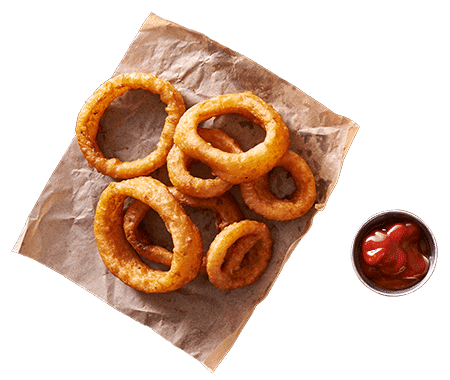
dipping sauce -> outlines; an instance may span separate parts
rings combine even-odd
[[[405,222],[394,223],[372,231],[364,238],[360,255],[360,263],[362,272],[372,281],[377,285],[385,289],[394,290],[405,289],[419,282],[426,274],[429,268],[430,263],[428,257],[428,246],[426,242],[423,238],[421,229],[416,223],[409,221]]]

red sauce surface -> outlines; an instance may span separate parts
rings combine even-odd
[[[428,246],[422,236],[422,232],[419,226],[415,223],[407,221],[388,225],[384,228],[374,230],[369,233],[364,239],[360,256],[361,269],[366,276],[376,284],[384,289],[395,290],[408,288],[421,280],[426,274],[429,267],[428,250]]]

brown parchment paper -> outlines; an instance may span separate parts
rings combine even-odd
[[[13,250],[36,260],[68,278],[121,312],[150,328],[201,362],[210,370],[214,370],[232,346],[257,304],[264,299],[294,248],[310,227],[315,214],[324,207],[337,181],[343,160],[359,126],[350,120],[335,114],[301,91],[249,59],[213,41],[201,34],[162,19],[152,13],[142,26],[113,76],[129,72],[143,72],[156,75],[172,83],[183,95],[187,108],[199,102],[220,94],[251,91],[272,105],[281,115],[290,129],[291,147],[307,161],[315,175],[318,195],[316,204],[306,215],[293,221],[277,222],[266,220],[249,210],[243,203],[237,185],[230,190],[240,205],[245,217],[265,222],[270,227],[274,243],[273,257],[263,277],[255,284],[232,291],[220,291],[210,284],[206,276],[200,274],[190,283],[177,291],[166,294],[145,294],[128,287],[108,272],[98,253],[93,228],[95,209],[101,193],[113,179],[100,174],[88,166],[74,138],[36,203]],[[154,95],[142,90],[131,90],[112,102],[103,116],[98,141],[105,154],[127,160],[145,156],[155,148],[165,116],[164,104]],[[264,138],[263,131],[238,115],[226,115],[204,122],[204,127],[221,128],[234,137],[243,148],[247,149]],[[207,248],[215,233],[213,216],[202,210],[188,209],[188,214],[200,228]],[[155,243],[170,248],[170,237],[151,210],[145,221]],[[274,174],[273,191],[281,195],[292,190],[292,185],[285,173]],[[168,185],[167,174],[164,167],[151,174]]]

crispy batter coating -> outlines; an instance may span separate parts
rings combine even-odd
[[[224,290],[232,290],[240,287],[249,285],[257,281],[264,272],[267,267],[272,255],[272,240],[269,228],[263,223],[251,220],[242,220],[228,226],[218,234],[211,244],[207,253],[207,264],[206,268],[209,279],[212,284],[219,289]]]
[[[316,186],[314,177],[307,163],[298,155],[294,152],[288,151],[276,165],[282,167],[292,175],[297,189],[288,197],[280,199],[270,191],[269,177],[268,173],[252,182],[240,184],[241,195],[244,201],[249,208],[268,219],[277,220],[290,220],[304,215],[313,205],[316,199]]]
[[[203,258],[203,246],[200,232],[165,185],[150,177],[139,177],[120,182],[112,182],[104,191],[101,196],[96,210],[94,228],[98,249],[103,261],[110,272],[126,284],[138,290],[149,293],[161,293],[175,290],[190,282],[198,273]],[[126,197],[132,197],[150,206],[160,215],[172,237],[174,246],[170,269],[166,271],[152,269],[143,262],[126,239],[123,227],[124,204]]]
[[[174,141],[179,148],[189,156],[210,166],[214,174],[228,182],[234,184],[252,181],[271,170],[287,151],[290,145],[289,131],[282,118],[274,108],[249,91],[243,93],[220,95],[195,105],[185,112],[180,121],[175,132]],[[243,115],[264,129],[266,133],[264,141],[245,152],[235,153],[228,153],[214,147],[198,135],[197,127],[200,123],[210,118],[224,114],[231,114],[231,113]]]
[[[173,255],[169,250],[157,245],[153,245],[150,237],[145,230],[140,224],[151,207],[145,203],[135,200],[128,208],[125,213],[123,225],[125,234],[127,240],[136,251],[140,255],[148,259],[165,265],[170,267]]]
[[[170,180],[174,186],[182,192],[191,196],[199,198],[207,198],[220,196],[231,188],[232,184],[218,177],[211,179],[206,179],[195,177],[189,172],[189,167],[195,160],[182,151],[175,145],[174,145],[169,153],[167,160],[167,168]],[[198,135],[214,147],[228,153],[241,153],[241,149],[234,139],[224,132],[218,129],[212,129],[198,128]]]
[[[126,179],[149,174],[166,163],[167,155],[173,144],[173,138],[176,126],[185,109],[184,101],[180,93],[169,83],[153,75],[140,73],[131,73],[117,76],[105,82],[87,101],[79,114],[76,127],[76,132],[79,146],[89,165],[101,173],[115,178]],[[123,162],[116,158],[106,158],[98,146],[97,137],[100,119],[107,107],[113,100],[129,90],[139,88],[144,89],[160,95],[161,101],[166,104],[167,117],[156,149],[146,157],[129,162]]]

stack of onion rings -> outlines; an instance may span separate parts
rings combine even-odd
[[[230,290],[256,282],[266,269],[272,254],[272,241],[270,231],[266,224],[244,218],[237,203],[228,191],[234,185],[239,185],[244,204],[267,219],[288,220],[302,216],[313,206],[316,198],[315,180],[310,168],[300,156],[290,150],[289,131],[282,118],[273,108],[251,92],[221,95],[195,105],[186,111],[182,96],[171,84],[153,75],[136,73],[116,76],[101,86],[86,103],[78,117],[76,129],[79,146],[89,165],[101,173],[124,181],[111,183],[102,193],[95,213],[94,230],[99,252],[108,270],[126,284],[138,290],[149,293],[173,291],[190,282],[200,272],[207,273],[210,282],[219,289]],[[167,117],[156,150],[143,159],[123,163],[116,158],[107,159],[99,148],[96,139],[101,116],[112,100],[129,90],[137,88],[145,89],[159,95],[166,106]],[[200,123],[210,118],[230,113],[243,115],[266,131],[265,141],[244,152],[233,138],[221,130],[198,128]],[[203,258],[203,244],[200,231],[186,214],[182,205],[214,210],[217,234]],[[140,224],[150,208],[154,209],[162,218],[172,236],[173,252],[153,244],[149,236]],[[278,165],[292,174],[297,190],[285,199],[280,199],[270,191],[269,172]],[[202,162],[210,167],[215,178],[209,179],[196,178],[188,170],[194,160]],[[168,174],[173,186],[167,186],[152,177],[143,177],[167,163]],[[158,270],[150,267],[139,256],[168,266],[169,270]],[[125,212],[124,205],[127,197],[136,198]]]
[[[287,151],[283,157],[276,163],[275,167],[281,167],[290,173],[294,179],[296,189],[288,198],[280,199],[270,191],[269,172],[250,182],[244,182],[239,184],[243,200],[249,208],[268,219],[275,220],[289,220],[297,218],[305,214],[313,205],[316,199],[316,189],[314,177],[308,165],[299,155],[292,151]],[[214,191],[221,194],[224,189],[228,189],[231,185],[227,186],[227,182],[222,180],[218,177],[212,180],[206,180],[194,177],[189,172],[187,166],[193,159],[181,151],[175,144],[168,156],[168,170],[171,181],[181,192],[203,196],[209,196]],[[216,129],[198,128],[198,134],[215,148],[231,153],[239,153],[243,152],[235,140],[223,131]],[[216,183],[222,185],[213,187]]]
[[[173,144],[173,136],[179,120],[185,111],[185,105],[182,95],[170,83],[152,75],[140,73],[119,75],[105,82],[91,97],[85,104],[79,114],[76,127],[76,132],[79,146],[89,165],[101,173],[118,179],[127,179],[149,174],[165,164],[167,155]],[[98,132],[100,119],[107,107],[113,100],[129,90],[138,88],[148,90],[155,94],[159,94],[162,101],[167,105],[166,109],[167,115],[163,129],[156,149],[146,157],[129,162],[123,162],[116,158],[106,158],[99,148],[96,138]]]
[[[207,209],[212,209],[216,217],[216,228],[219,233],[211,244],[199,270],[200,273],[207,273],[212,284],[222,290],[231,290],[254,283],[262,274],[267,266],[272,254],[272,241],[268,227],[264,223],[248,220],[242,220],[242,215],[239,208],[230,194],[226,193],[220,197],[203,199],[191,197],[181,193],[173,187],[168,189],[180,204]],[[152,245],[149,236],[139,224],[143,219],[150,207],[141,201],[135,201],[127,209],[124,219],[124,229],[127,240],[131,244],[138,254],[152,261],[170,266],[174,255],[167,250],[159,246]]]
[[[100,198],[95,215],[94,228],[98,249],[104,263],[110,272],[126,284],[138,290],[149,293],[159,293],[173,291],[190,282],[197,274],[201,266],[203,254],[203,246],[200,232],[164,184],[150,177],[139,177],[120,182],[113,182],[105,189]],[[132,197],[139,200],[154,209],[162,218],[172,236],[174,245],[173,254],[169,271],[155,270],[146,265],[139,257],[126,239],[123,227],[124,202],[127,197]]]
[[[285,154],[290,145],[289,131],[282,118],[273,108],[251,92],[244,93],[220,95],[193,106],[181,117],[174,136],[174,143],[189,156],[208,165],[217,176],[232,184],[237,184],[251,181],[270,171]],[[266,140],[245,152],[229,153],[216,148],[200,137],[197,130],[199,123],[213,117],[230,113],[241,114],[263,128],[266,132]]]
[[[172,260],[173,254],[164,248],[159,246],[153,245],[149,236],[144,229],[140,225],[150,207],[144,203],[135,200],[128,208],[124,216],[123,226],[127,240],[131,244],[138,254],[152,261],[170,266]],[[177,201],[183,206],[188,206],[205,209],[210,209],[214,212],[216,229],[219,232],[229,225],[243,219],[241,211],[231,194],[226,193],[219,197],[205,198],[196,198],[182,193],[173,187],[169,187],[168,189]],[[203,273],[206,271],[206,261],[204,257],[200,272]]]

